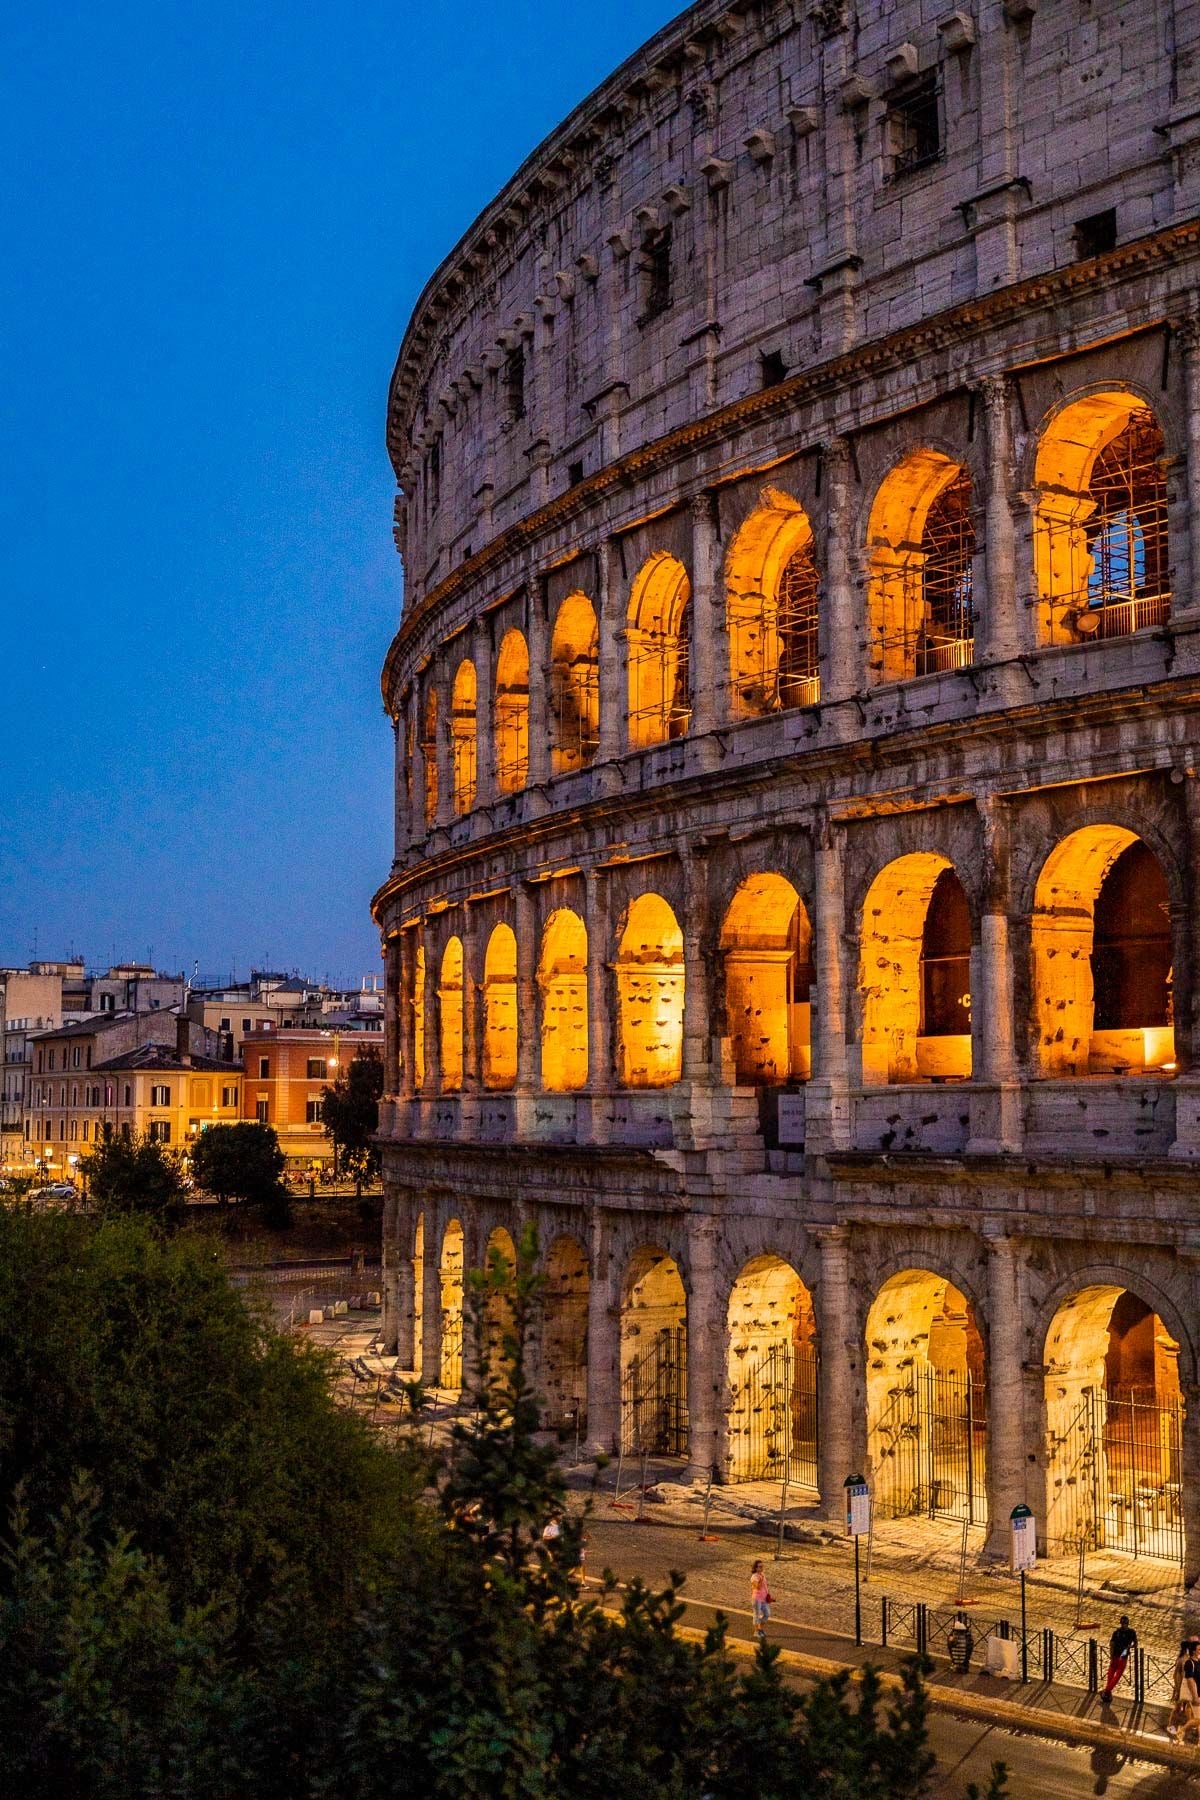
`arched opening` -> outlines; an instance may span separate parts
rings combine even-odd
[[[1065,407],[1049,424],[1040,441],[1035,466],[1036,503],[1034,548],[1041,643],[1067,643],[1121,636],[1168,620],[1171,600],[1165,450],[1162,432],[1151,409],[1132,394],[1116,391],[1091,394]]]
[[[510,1088],[515,1084],[518,1064],[517,953],[515,934],[508,924],[500,923],[492,931],[486,948],[484,966],[482,1071],[484,1088],[497,1090]]]
[[[657,894],[649,893],[639,896],[629,907],[617,954],[617,1052],[619,1080],[628,1087],[662,1087],[678,1081],[682,1068],[684,991],[683,936],[671,907]]]
[[[545,1257],[541,1298],[541,1390],[547,1429],[584,1432],[587,1420],[587,1363],[589,1284],[587,1260],[582,1246],[571,1236],[560,1236],[551,1243]]]
[[[432,825],[436,822],[439,800],[437,754],[438,712],[438,696],[435,688],[430,687],[426,695],[422,724],[422,751],[424,774],[424,809],[426,825]]]
[[[621,1310],[621,1443],[627,1455],[684,1456],[687,1451],[687,1406],[686,1297],[680,1272],[674,1260],[659,1246],[647,1246],[636,1251],[626,1271]]]
[[[740,885],[724,918],[720,942],[724,969],[726,1027],[732,1046],[738,1084],[774,1086],[808,1078],[811,1072],[811,1042],[812,934],[805,908],[794,886],[784,877],[773,872],[749,876]]]
[[[477,680],[474,664],[468,659],[463,659],[456,673],[452,690],[451,729],[453,799],[456,813],[465,814],[474,806],[476,794],[477,732]]]
[[[765,1254],[745,1264],[733,1286],[728,1307],[728,1410],[726,1472],[728,1481],[781,1480],[814,1490],[817,1485],[818,1432],[816,1323],[811,1295],[794,1269],[778,1256]]]
[[[463,948],[461,940],[455,935],[448,940],[442,955],[438,995],[439,1004],[441,1083],[443,1092],[452,1092],[462,1089],[464,1070],[463,1045]]]
[[[555,774],[570,772],[592,764],[599,746],[599,660],[597,616],[590,600],[581,591],[569,594],[558,608],[551,640],[551,696],[553,732],[552,769]]]
[[[588,1078],[588,1038],[587,983],[588,940],[584,921],[570,909],[557,909],[548,917],[543,934],[537,976],[541,995],[541,1081],[546,1091],[567,1092],[583,1088]]]
[[[1175,1071],[1169,893],[1160,864],[1144,843],[1127,828],[1105,824],[1086,827],[1064,839],[1049,856],[1037,882],[1032,923],[1034,1009],[1040,1072],[1048,1077]]]
[[[463,1384],[463,1350],[464,1232],[460,1221],[450,1220],[442,1239],[440,1267],[442,1326],[440,1366],[440,1384],[443,1389],[460,1390]]]
[[[418,1373],[423,1369],[424,1325],[425,1216],[422,1212],[417,1219],[414,1235],[412,1264],[413,1270],[413,1366]]]
[[[412,996],[414,1079],[415,1089],[420,1090],[424,1085],[426,1073],[425,1044],[425,1027],[426,956],[424,944],[419,942],[416,947],[413,962],[413,991]]]
[[[1108,1284],[1085,1287],[1059,1307],[1047,1336],[1044,1361],[1047,1422],[1047,1550],[1050,1555],[1071,1555],[1082,1545],[1183,1562],[1184,1530],[1181,1498],[1183,1404],[1179,1373],[1179,1345],[1153,1308],[1130,1291]]]
[[[505,1347],[512,1334],[513,1316],[511,1297],[507,1294],[493,1292],[488,1289],[483,1309],[483,1344],[486,1372],[490,1382],[502,1381],[505,1371]],[[513,1238],[505,1227],[495,1227],[488,1237],[485,1254],[485,1267],[490,1274],[494,1257],[501,1258],[511,1276],[516,1270],[516,1253]]]
[[[517,792],[525,786],[528,774],[529,659],[525,637],[520,630],[513,628],[506,632],[501,642],[496,663],[494,721],[496,787],[503,793]]]
[[[629,742],[636,749],[676,739],[686,734],[690,719],[689,671],[690,585],[686,569],[677,559],[662,551],[650,556],[635,580],[627,613],[628,706]]]
[[[975,1524],[986,1523],[987,1410],[983,1345],[969,1301],[949,1280],[926,1269],[907,1269],[887,1280],[871,1306],[866,1326],[868,1446],[876,1506],[882,1516],[945,1516]]]
[[[870,668],[873,680],[883,683],[964,667],[973,661],[974,627],[972,589],[975,546],[971,478],[963,467],[938,451],[924,449],[913,452],[884,479],[873,503],[868,529],[869,553]]]
[[[752,717],[819,701],[819,614],[820,580],[815,560],[812,528],[803,510],[788,494],[766,489],[762,505],[753,512],[736,535],[726,561],[727,612],[732,689],[737,717]]]
[[[971,1075],[969,960],[971,944],[969,908],[961,884],[947,858],[936,852],[913,852],[886,866],[874,879],[863,906],[859,980],[863,1011],[862,1076],[865,1086],[965,1079]]]

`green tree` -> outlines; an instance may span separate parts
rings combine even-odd
[[[337,1158],[343,1171],[354,1177],[360,1196],[364,1179],[379,1172],[380,1152],[373,1140],[378,1127],[378,1109],[384,1086],[383,1062],[375,1052],[360,1052],[350,1061],[346,1073],[324,1089],[322,1116],[326,1133],[334,1145]]]
[[[178,1162],[160,1142],[144,1137],[112,1136],[100,1143],[82,1162],[82,1170],[93,1208],[104,1214],[138,1213],[166,1222],[178,1219],[184,1207],[184,1190]]]
[[[232,1199],[252,1204],[272,1204],[280,1192],[286,1160],[273,1127],[255,1122],[242,1122],[236,1124],[211,1126],[198,1135],[192,1157],[193,1174],[198,1186],[215,1195],[222,1206]]]

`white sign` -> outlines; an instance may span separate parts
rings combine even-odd
[[[798,1094],[780,1093],[777,1097],[777,1133],[780,1147],[801,1146],[805,1143],[806,1098],[803,1093]]]
[[[870,1530],[870,1498],[869,1489],[866,1483],[851,1485],[847,1490],[847,1534],[852,1537],[868,1535]]]
[[[1037,1559],[1035,1520],[1031,1512],[1023,1515],[1014,1516],[1011,1520],[1012,1542],[1011,1564],[1012,1572],[1017,1573],[1034,1567]]]

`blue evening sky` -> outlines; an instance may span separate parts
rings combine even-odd
[[[499,6],[293,0],[112,0],[108,6],[34,3],[0,19],[0,215],[4,221],[0,313],[0,964],[77,950],[95,964],[117,955],[222,976],[264,962],[352,980],[380,968],[368,901],[390,864],[391,734],[381,707],[378,673],[399,613],[401,579],[389,532],[393,483],[383,444],[386,387],[409,309],[429,273],[526,154],[589,89],[679,9],[671,0],[578,0],[568,15],[522,0]]]

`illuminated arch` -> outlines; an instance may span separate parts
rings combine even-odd
[[[439,1008],[441,1083],[443,1091],[452,1092],[462,1089],[464,1070],[463,1045],[463,976],[464,968],[463,947],[460,937],[450,936],[441,958],[438,998]]]
[[[875,1502],[882,1516],[942,1514],[982,1525],[987,1519],[987,1404],[984,1347],[971,1302],[943,1275],[925,1268],[906,1268],[882,1285],[869,1311],[865,1329],[868,1447]]]
[[[475,803],[476,790],[477,740],[477,679],[474,664],[470,659],[464,659],[458,666],[453,684],[451,715],[452,783],[455,813],[462,814],[469,812]]]
[[[515,935],[509,924],[496,924],[488,940],[484,961],[482,1073],[484,1087],[488,1089],[507,1089],[515,1085],[518,1062],[517,951]]]
[[[548,918],[543,932],[537,977],[541,993],[541,1081],[545,1090],[562,1092],[576,1090],[584,1086],[588,1077],[588,1038],[587,983],[588,938],[584,921],[571,909],[556,909]]]
[[[871,677],[880,684],[962,667],[972,662],[974,625],[972,585],[975,544],[970,477],[964,467],[941,452],[927,448],[912,452],[883,480],[873,503],[868,527],[870,658]]]
[[[541,1294],[541,1349],[540,1368],[544,1426],[562,1431],[586,1429],[589,1278],[586,1251],[574,1237],[565,1235],[555,1238],[545,1253]]]
[[[737,1081],[742,1084],[779,1085],[794,1079],[807,1079],[811,1071],[810,991],[813,982],[811,926],[798,892],[786,878],[773,872],[748,876],[737,889],[724,918],[720,941],[724,973],[726,1030],[732,1042]]]
[[[556,615],[551,641],[552,770],[556,775],[588,766],[594,760],[599,744],[599,660],[597,615],[590,600],[583,592],[573,592],[565,597]]]
[[[1032,921],[1033,1005],[1039,1071],[1049,1077],[1175,1069],[1169,896],[1160,863],[1131,829],[1113,824],[1096,824],[1072,833],[1052,850],[1037,880]]]
[[[816,702],[819,698],[819,577],[814,556],[813,532],[807,516],[797,502],[781,491],[766,489],[761,504],[745,521],[730,547],[725,568],[731,683],[736,717],[750,717]]]
[[[1090,394],[1068,404],[1051,419],[1039,442],[1034,471],[1035,505],[1034,559],[1040,643],[1052,643],[1121,636],[1143,627],[1161,625],[1169,618],[1171,593],[1164,441],[1153,411],[1138,396],[1116,389]]]
[[[431,825],[436,822],[439,799],[437,752],[438,722],[438,691],[431,686],[426,696],[422,721],[422,749],[424,772],[424,808],[426,825]]]
[[[690,585],[684,565],[666,552],[656,552],[645,562],[633,585],[627,617],[629,739],[631,746],[637,749],[678,738],[687,733],[690,719],[689,677]]]
[[[747,1261],[733,1285],[728,1306],[726,1476],[730,1481],[780,1479],[785,1473],[790,1484],[817,1487],[817,1333],[812,1297],[793,1267],[775,1254],[764,1254]]]
[[[616,964],[617,998],[617,1059],[620,1082],[631,1087],[661,1087],[678,1081],[682,1068],[684,981],[682,932],[670,905],[656,893],[644,893],[629,906],[618,948]]]
[[[519,629],[511,628],[502,638],[496,661],[494,726],[496,784],[501,793],[516,793],[525,786],[528,774],[529,658],[525,637]]]
[[[510,1340],[513,1328],[513,1311],[510,1294],[494,1292],[489,1285],[485,1292],[483,1308],[483,1342],[486,1372],[492,1381],[502,1380],[508,1363],[506,1355],[506,1341]],[[499,1226],[490,1231],[485,1250],[485,1268],[490,1278],[494,1258],[502,1259],[510,1279],[516,1272],[516,1252],[512,1235],[505,1227]]]
[[[424,1321],[425,1222],[425,1215],[423,1211],[417,1216],[412,1246],[413,1292],[413,1367],[419,1373],[423,1367]]]
[[[626,1454],[685,1455],[687,1448],[687,1402],[686,1296],[680,1271],[674,1259],[659,1245],[645,1245],[636,1250],[625,1271],[620,1315],[621,1441]]]
[[[463,1310],[465,1243],[463,1227],[459,1220],[453,1219],[448,1222],[443,1235],[439,1266],[441,1306],[442,1310],[441,1331],[440,1384],[444,1389],[461,1389],[463,1382]]]
[[[859,984],[862,1001],[862,1074],[864,1085],[883,1085],[935,1078],[967,1078],[971,1072],[969,961],[970,955],[970,919],[964,893],[947,857],[935,852],[913,852],[887,865],[873,880],[862,909]]]

